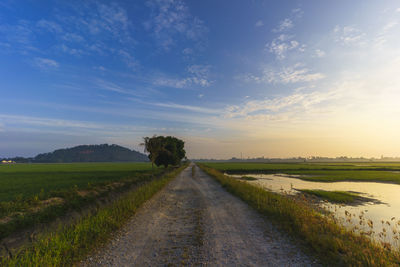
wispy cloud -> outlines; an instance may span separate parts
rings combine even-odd
[[[119,53],[122,57],[122,59],[130,69],[135,70],[137,69],[140,64],[139,64],[138,60],[136,60],[132,54],[123,49],[121,49],[120,48]]]
[[[88,53],[84,50],[79,48],[74,48],[69,46],[65,44],[63,44],[57,47],[58,49],[59,50],[65,53],[75,56],[79,56]]]
[[[62,39],[68,42],[77,43],[83,42],[85,41],[84,37],[76,33],[67,33],[62,36]]]
[[[264,26],[264,24],[262,20],[258,20],[255,24],[255,27],[259,27]]]
[[[194,50],[193,52],[193,49],[189,48],[186,48],[182,50],[182,53],[185,55],[189,55],[193,54]]]
[[[298,41],[294,39],[295,35],[287,33],[295,26],[294,22],[302,17],[303,11],[299,8],[293,9],[289,17],[284,19],[280,21],[277,27],[272,29],[272,32],[279,34],[279,35],[272,39],[272,41],[265,46],[268,52],[275,54],[276,58],[281,60],[285,58],[288,52],[291,51],[304,52],[306,48],[306,45],[302,44]]]
[[[286,96],[281,96],[273,98],[268,98],[264,100],[255,100],[247,101],[240,105],[228,106],[225,111],[225,116],[232,119],[239,118],[244,118],[248,120],[280,121],[294,120],[305,115],[313,113],[315,109],[325,103],[329,103],[341,96],[339,90],[324,91],[326,92],[315,91],[307,93],[302,93],[296,92]]]
[[[34,33],[32,29],[32,26],[30,22],[26,20],[19,20],[16,24],[12,25],[13,24],[0,24],[0,33],[5,44],[10,44],[8,48],[21,52],[19,53],[25,54],[29,51],[34,51],[38,49],[33,45]]]
[[[296,9],[292,9],[292,17],[294,18],[299,19],[304,15],[304,11],[300,8],[294,8]]]
[[[220,111],[222,110],[212,109],[201,107],[188,105],[184,105],[173,103],[153,103],[153,105],[161,107],[171,108],[174,109],[178,109],[196,112],[200,113],[213,114],[218,115],[222,112]]]
[[[51,43],[56,50],[75,56],[88,56],[94,54],[103,55],[101,56],[110,55],[120,57],[121,62],[125,63],[127,67],[132,69],[137,66],[138,62],[132,54],[135,42],[132,36],[131,30],[132,28],[126,10],[116,3],[104,4],[93,1],[87,1],[78,7],[70,6],[64,6],[64,9],[56,9],[51,19],[42,19],[36,22],[36,26],[38,33],[42,34],[47,33]],[[68,10],[69,12],[61,12],[61,10]],[[113,46],[108,45],[112,40]]]
[[[26,116],[16,115],[4,114],[0,114],[0,118],[7,124],[13,125],[16,124],[32,125],[41,126],[62,127],[73,128],[84,128],[101,129],[105,125],[87,122],[68,120],[49,118],[38,117]]]
[[[41,69],[41,70],[45,70],[54,69],[59,67],[59,63],[56,61],[52,59],[44,58],[35,58],[34,61],[35,65]]]
[[[267,83],[278,83],[285,84],[307,82],[311,82],[319,80],[325,78],[324,74],[317,72],[313,72],[302,64],[300,63],[295,64],[295,65],[287,67],[283,67],[282,69],[276,70],[270,67],[265,67],[263,70],[261,75],[246,74],[238,77],[246,82]]]
[[[208,77],[210,73],[211,65],[192,65],[187,68],[187,70],[188,72],[196,76],[197,77],[206,78]]]
[[[153,84],[159,86],[163,86],[177,88],[189,88],[194,86],[207,87],[209,86],[214,82],[209,78],[210,74],[211,65],[192,65],[187,68],[188,77],[182,78],[173,78],[162,76],[155,78]]]
[[[322,51],[324,50],[316,49],[314,55],[314,57],[321,58],[325,57],[326,56],[326,52]]]
[[[344,45],[349,46],[356,45],[356,46],[365,44],[365,42],[366,34],[357,28],[353,26],[346,26],[340,27],[342,26],[336,25],[333,31],[335,36],[335,40],[340,43]]]
[[[210,82],[205,79],[194,77],[189,77],[187,78],[180,79],[168,78],[159,78],[154,81],[154,85],[160,86],[164,86],[169,87],[181,89],[184,88],[189,88],[193,86],[195,86],[206,87],[210,85]]]
[[[274,32],[282,32],[290,29],[294,27],[293,21],[291,19],[287,18],[283,20],[279,23],[279,24],[277,28],[273,29]]]
[[[62,26],[57,23],[56,22],[43,19],[40,19],[36,24],[37,27],[47,31],[50,32],[58,34],[63,32],[63,30]]]
[[[129,90],[123,87],[112,82],[106,81],[101,79],[97,79],[95,82],[96,86],[100,89],[101,89],[117,93],[125,95],[136,96],[140,95],[135,91]]]
[[[289,67],[285,67],[280,71],[272,71],[268,69],[264,70],[264,76],[269,82],[276,83],[290,83],[307,82],[316,81],[324,78],[325,76],[324,74],[316,72],[312,72],[302,64],[299,63]]]
[[[305,48],[305,45],[301,45],[298,41],[294,40],[292,35],[282,34],[272,40],[272,42],[267,44],[266,47],[268,51],[274,54],[275,54],[278,59],[284,59],[289,51],[293,51],[304,52]]]
[[[388,42],[389,41],[395,36],[394,32],[399,24],[399,20],[397,19],[391,19],[383,25],[379,32],[377,34],[372,42],[374,46],[382,49]]]
[[[167,50],[175,45],[175,36],[179,36],[195,42],[201,42],[205,34],[208,30],[203,21],[198,18],[191,15],[189,9],[184,1],[176,0],[154,0],[150,1],[147,1],[147,5],[152,9],[151,19],[144,23],[145,28],[153,32],[154,36],[162,47]]]

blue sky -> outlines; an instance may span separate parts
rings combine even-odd
[[[187,1],[167,0],[143,1],[29,1],[3,0],[0,4],[0,157],[21,155],[26,156],[81,144],[115,143],[141,150],[138,145],[144,136],[159,135],[175,135],[185,140],[189,157],[226,158],[239,155],[277,157],[321,155],[326,156],[400,156],[399,129],[400,65],[400,3],[396,1]]]

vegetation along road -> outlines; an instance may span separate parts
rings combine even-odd
[[[304,254],[298,246],[289,240],[287,236],[277,230],[262,217],[240,200],[224,190],[220,185],[196,166],[192,164],[141,208],[130,222],[117,233],[108,244],[99,249],[82,263],[83,266],[136,266],[197,265],[222,266],[302,266],[313,265],[315,261]]]

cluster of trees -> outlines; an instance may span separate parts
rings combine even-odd
[[[165,169],[169,165],[179,165],[181,161],[185,158],[186,153],[184,149],[184,141],[174,137],[170,136],[155,136],[151,137],[145,137],[143,144],[145,148],[145,151],[149,153],[148,157],[152,163],[158,166],[164,165]]]

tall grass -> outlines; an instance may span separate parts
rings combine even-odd
[[[94,214],[89,215],[81,219],[74,224],[64,227],[60,227],[57,231],[40,236],[31,246],[21,250],[17,254],[12,257],[6,257],[0,258],[0,266],[71,266],[82,258],[92,249],[100,243],[105,242],[112,232],[119,228],[136,212],[137,208],[152,196],[183,170],[188,165],[184,165],[160,178],[145,184],[109,205],[102,208]]]
[[[399,253],[384,248],[378,244],[363,236],[358,235],[347,230],[328,217],[322,215],[314,210],[306,201],[298,200],[271,192],[245,182],[224,175],[218,171],[201,164],[199,164],[200,168],[216,179],[223,186],[230,192],[237,196],[261,213],[267,216],[284,230],[290,234],[305,242],[319,257],[326,265],[351,266],[398,266],[400,263]]]

